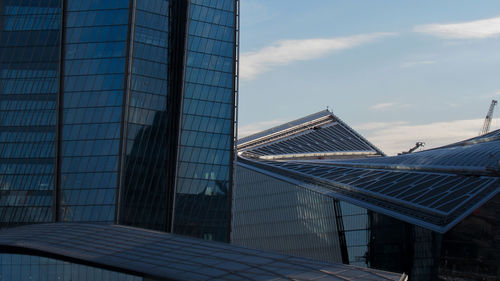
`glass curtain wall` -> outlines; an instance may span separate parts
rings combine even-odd
[[[370,224],[368,210],[340,200],[341,215],[343,226],[343,232],[346,242],[349,264],[364,267],[369,267],[369,252],[370,230]]]
[[[485,204],[479,208],[452,229],[443,235],[439,271],[439,277],[443,279],[447,277],[465,280],[499,280],[500,274],[500,219],[499,215],[500,205],[500,194],[497,194]]]
[[[169,21],[170,1],[164,0],[152,0],[148,1],[137,1],[133,16],[134,24],[132,31],[133,36],[130,89],[127,116],[126,140],[125,177],[123,183],[119,223],[162,230],[167,230],[166,222],[169,210],[167,201],[168,185],[166,173],[169,163],[169,156],[168,152],[169,140],[176,135],[169,130],[167,109],[169,38]]]
[[[301,187],[241,166],[236,166],[236,184],[234,190],[234,203],[232,211],[232,220],[231,243],[247,247],[279,252],[290,255],[299,256],[330,262],[342,262],[342,247],[339,238],[334,203],[332,198]]]
[[[371,229],[370,244],[370,251],[369,255],[371,268],[385,270],[395,272],[405,272],[411,274],[413,255],[413,225],[407,223],[385,215],[374,212],[369,212]]]
[[[2,0],[0,4],[0,207],[0,227],[15,223],[48,222],[52,220],[52,210],[54,183],[54,162],[56,142],[56,127],[60,47],[61,21],[60,0],[39,1],[35,0]]]
[[[63,69],[64,77],[63,85],[64,93],[62,98],[64,107],[62,117],[61,180],[60,217],[61,221],[79,221],[114,222],[116,193],[118,181],[120,131],[125,80],[125,59],[127,47],[126,43],[128,27],[129,1],[121,0],[94,1],[82,0],[70,0],[65,8],[64,63]]]
[[[2,0],[0,4],[0,226],[16,223],[62,221],[112,223],[117,222],[222,241],[229,240],[230,197],[234,115],[235,17],[236,0],[105,0]],[[120,200],[120,211],[115,212]]]
[[[228,241],[229,237],[231,149],[233,136],[232,121],[233,116],[234,88],[233,83],[235,19],[235,0],[208,1],[204,0],[191,0],[189,8],[187,43],[183,107],[182,106],[178,172],[174,219],[174,232],[203,238],[211,240]]]

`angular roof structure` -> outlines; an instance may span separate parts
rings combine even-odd
[[[266,252],[223,243],[213,242],[187,237],[125,226],[69,223],[57,223],[55,224],[40,224],[17,227],[0,231],[0,252],[16,253],[49,257],[126,273],[158,280],[313,280],[406,280],[406,275],[339,264],[326,263],[307,259]]]
[[[447,147],[462,146],[477,143],[488,141],[497,140],[500,138],[500,130],[496,130],[486,134],[475,137],[462,141],[445,146],[443,147]]]
[[[238,150],[239,154],[248,157],[264,159],[285,159],[308,158],[342,158],[363,157],[380,156],[384,155],[381,151],[348,126],[344,122],[327,110],[324,110],[310,115],[267,130],[244,138],[238,141]]]
[[[374,157],[342,160],[338,159],[287,160],[282,158],[257,157],[239,150],[238,164],[246,167],[316,191],[357,205],[437,232],[444,233],[495,195],[500,192],[500,129],[485,135],[442,147],[410,154],[391,157]],[[349,139],[344,139],[344,146],[350,146]],[[318,136],[317,142],[321,142],[326,135]],[[308,153],[306,148],[300,153]],[[286,136],[290,139],[299,137]],[[307,148],[306,144],[301,147]]]
[[[348,163],[363,167],[369,167],[392,168],[401,170],[428,171],[440,171],[452,173],[483,175],[498,176],[500,171],[500,134],[498,137],[478,138],[461,142],[454,144],[410,154],[404,154],[397,157],[382,157],[375,159],[354,159],[344,161],[338,164]]]

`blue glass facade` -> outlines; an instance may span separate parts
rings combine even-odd
[[[113,222],[116,190],[118,182],[120,131],[124,85],[125,62],[129,13],[127,1],[99,1],[73,0],[67,2],[65,13],[64,57],[63,108],[61,124],[62,128],[61,145],[61,176],[60,217],[61,221],[80,221]]]
[[[61,221],[111,223],[115,222],[219,240],[228,240],[234,128],[236,29],[237,1],[127,0],[94,1],[80,0],[49,0],[45,1],[9,0],[0,2],[0,223],[6,226],[19,223]]]
[[[0,225],[5,226],[14,223],[48,222],[52,220],[53,196],[54,190],[57,105],[58,96],[61,23],[61,4],[59,0],[35,1],[20,1],[8,0],[0,2]]]
[[[168,228],[166,216],[170,210],[171,204],[168,199],[168,169],[170,160],[168,147],[172,145],[171,140],[174,134],[168,134],[173,131],[169,126],[169,115],[167,111],[167,95],[171,92],[168,86],[169,70],[169,17],[170,9],[168,1],[160,0],[138,1],[133,15],[134,23],[132,30],[133,37],[131,69],[130,86],[127,115],[128,122],[124,133],[126,137],[125,149],[124,188],[122,192],[122,200],[120,220],[122,223],[156,229],[164,229]]]
[[[192,0],[189,8],[186,62],[184,83],[185,93],[183,100],[177,185],[175,206],[174,231],[180,234],[194,233],[207,239],[225,240],[229,230],[230,186],[232,155],[234,109],[235,35],[235,23],[236,4],[234,0],[212,1]]]

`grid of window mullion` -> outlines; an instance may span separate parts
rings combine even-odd
[[[64,104],[62,125],[61,178],[61,189],[60,216],[62,221],[112,222],[114,217],[114,209],[118,169],[119,132],[121,117],[123,95],[128,15],[128,5],[114,1],[89,1],[79,0],[68,3],[65,25],[66,31],[64,61]]]
[[[0,93],[0,115],[3,120],[3,125],[0,129],[0,176],[2,189],[0,204],[0,225],[31,222],[43,222],[52,221],[49,212],[52,202],[52,192],[54,185],[52,160],[54,156],[55,136],[55,102],[57,95],[57,73],[59,37],[60,29],[58,25],[60,17],[59,1],[8,1],[0,5],[0,16],[3,22],[0,32]],[[38,167],[38,173],[33,170],[34,166]],[[47,131],[40,131],[41,126]]]
[[[165,172],[168,166],[167,159],[168,140],[167,113],[168,49],[169,23],[169,2],[161,0],[137,1],[137,6],[135,12],[134,33],[130,97],[130,101],[126,123],[127,129],[127,147],[124,176],[124,184],[122,188],[120,218],[120,223],[162,230],[166,229],[165,223],[166,211],[165,203],[167,196]]]
[[[233,33],[234,12],[230,10],[230,20],[225,23],[220,23],[221,8],[234,5],[234,1],[220,1],[204,4],[193,0],[190,5],[187,57],[185,77],[185,94],[179,153],[180,157],[178,173],[174,231],[178,233],[197,236],[207,239],[226,240],[227,222],[229,215],[229,196],[230,144],[232,140],[232,103],[234,90],[232,85],[233,77],[233,38],[225,32]],[[221,147],[213,141],[224,143]],[[194,204],[197,199],[200,203]]]

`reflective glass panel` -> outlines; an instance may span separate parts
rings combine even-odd
[[[122,107],[125,84],[125,62],[128,25],[128,0],[98,1],[74,0],[68,2],[65,24],[66,31],[64,41],[64,82],[61,157],[61,201],[60,216],[62,221],[114,222],[115,206],[118,179],[120,135],[120,124],[123,112]]]
[[[127,112],[126,147],[124,178],[123,186],[121,190],[120,223],[125,224],[155,229],[166,230],[168,206],[167,176],[169,140],[175,139],[177,135],[168,129],[167,97],[168,69],[169,7],[169,1],[163,0],[152,0],[150,1],[137,1],[134,13],[135,23],[133,31],[133,47],[129,99]]]
[[[54,163],[56,140],[57,95],[59,82],[59,65],[61,22],[60,0],[34,1],[29,0],[23,1],[5,0],[0,2],[0,227],[18,223],[47,222],[52,221],[52,213],[51,209],[54,186]]]
[[[175,210],[174,232],[212,240],[227,241],[229,229],[230,205],[230,192],[231,150],[233,139],[234,80],[235,11],[235,0],[211,1],[192,0],[189,7],[187,45],[183,106],[181,118],[181,130]]]

